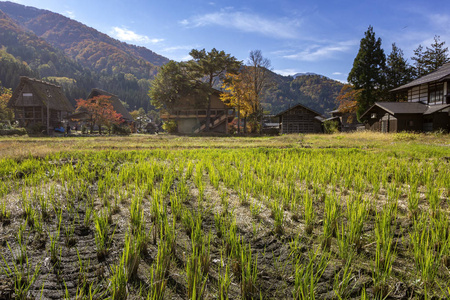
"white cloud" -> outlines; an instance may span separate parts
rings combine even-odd
[[[131,30],[122,27],[122,28],[118,27],[114,27],[112,28],[112,32],[111,34],[120,40],[128,42],[132,42],[149,43],[155,44],[164,41],[164,39],[160,39],[154,38],[152,39],[145,35],[142,35],[138,34]]]
[[[158,50],[161,52],[165,52],[165,53],[169,52],[184,51],[188,50],[189,51],[193,49],[200,47],[196,45],[192,46],[193,45],[178,45],[180,46],[175,46],[163,48],[164,49]]]
[[[286,19],[279,19],[277,20],[265,18],[254,14],[230,11],[230,8],[219,12],[211,13],[192,17],[192,18],[183,20],[179,22],[182,25],[188,27],[201,27],[215,25],[223,27],[236,29],[241,31],[255,33],[278,38],[283,38],[290,39],[298,37],[295,29],[298,25],[298,21],[294,21]]]
[[[317,61],[319,60],[333,58],[336,54],[348,52],[350,50],[355,46],[359,44],[359,41],[353,40],[349,40],[351,41],[346,41],[333,44],[325,45],[314,45],[307,48],[307,49],[297,53],[283,56],[285,58],[296,60],[305,61]]]
[[[66,10],[68,11],[65,11],[64,15],[69,18],[74,19],[75,19],[75,15],[73,11]]]
[[[343,75],[343,73],[339,72],[333,72],[332,75]]]
[[[284,76],[294,75],[298,73],[302,73],[303,72],[293,69],[280,69],[278,70],[273,70],[273,72]]]

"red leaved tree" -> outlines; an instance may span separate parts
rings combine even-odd
[[[85,111],[89,116],[90,129],[92,133],[94,127],[96,124],[99,128],[99,132],[101,135],[101,126],[106,126],[110,130],[113,124],[119,124],[123,122],[121,114],[115,111],[109,96],[104,95],[100,95],[86,100],[81,99],[76,100],[77,104],[77,110],[81,111]]]

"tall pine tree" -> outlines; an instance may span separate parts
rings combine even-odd
[[[352,69],[349,74],[348,81],[354,86],[356,90],[360,90],[357,100],[358,102],[358,106],[357,113],[358,117],[366,111],[372,105],[377,101],[383,100],[383,96],[385,87],[385,78],[384,74],[386,59],[383,49],[381,47],[381,39],[376,37],[371,25],[365,33],[365,37],[361,39],[359,51],[354,61]]]
[[[414,66],[414,71],[417,78],[425,75],[436,70],[444,64],[450,61],[448,54],[448,49],[445,45],[445,41],[441,42],[439,36],[435,36],[432,44],[423,51],[423,48],[420,44],[414,52],[414,55],[411,59],[415,61]]]
[[[387,91],[395,88],[405,84],[411,81],[413,77],[412,68],[404,57],[403,52],[400,48],[397,47],[395,43],[392,43],[392,52],[388,55],[386,63],[386,87]],[[390,101],[398,101],[405,100],[405,95],[397,93],[388,93],[387,96]]]

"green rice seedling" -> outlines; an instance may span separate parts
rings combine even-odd
[[[37,264],[36,266],[32,266],[28,259],[28,256],[25,249],[24,255],[21,254],[20,260],[13,260],[12,265],[8,263],[2,253],[0,253],[3,261],[2,270],[4,274],[14,282],[14,291],[15,299],[28,299],[28,294],[31,288],[39,275],[40,271],[41,264]],[[10,243],[6,243],[8,248],[14,258],[14,253],[9,244]]]
[[[225,264],[222,253],[221,254],[221,259],[219,263],[218,270],[218,298],[221,300],[228,300],[229,287],[231,283],[230,268],[229,270],[230,261],[229,261]]]
[[[181,220],[182,213],[183,209],[182,200],[178,195],[176,191],[170,194],[170,204],[172,213],[174,216],[176,220]]]
[[[192,254],[188,257],[186,267],[187,299],[203,299],[203,294],[205,289],[207,278],[203,276],[201,254],[201,248],[192,241]]]
[[[150,279],[149,281],[150,287],[147,299],[163,299],[167,282],[166,276],[170,266],[171,257],[172,253],[171,246],[172,248],[172,241],[169,241],[163,238],[158,245],[158,249],[156,261],[152,266],[150,270]]]
[[[340,300],[344,299],[348,299],[352,291],[353,290],[349,287],[353,279],[354,281],[354,277],[352,274],[352,270],[351,266],[352,262],[348,259],[344,266],[340,271],[335,273],[333,285],[333,290],[336,295]]]
[[[351,237],[347,232],[349,229],[349,224],[345,225],[344,221],[342,219],[340,227],[338,224],[337,232],[337,236],[338,252],[339,256],[344,262],[351,261],[356,253],[355,249],[352,246],[351,241]]]
[[[78,279],[77,286],[82,288],[81,289],[83,290],[77,291],[77,295],[78,294],[82,292],[88,292],[87,289],[89,287],[88,282],[88,274],[90,267],[90,259],[86,262],[84,262],[77,248],[77,255],[79,268],[78,271]]]
[[[114,265],[110,267],[111,276],[109,279],[110,285],[109,283],[109,288],[112,300],[120,300],[127,299],[127,278],[126,269],[124,265],[122,259],[118,265]]]
[[[274,218],[274,231],[279,234],[282,234],[284,231],[283,225],[284,219],[284,210],[282,206],[278,202],[274,201],[270,204],[272,204],[272,214]]]
[[[114,235],[115,229],[111,236],[109,231],[110,227],[109,220],[109,214],[104,211],[97,214],[95,214],[95,241],[97,249],[97,256],[99,260],[103,260],[107,255],[109,251],[110,243]]]
[[[194,229],[195,224],[195,220],[192,212],[188,210],[184,210],[186,211],[183,211],[182,219],[181,219],[183,227],[184,228],[187,235],[190,236],[191,236],[192,232],[193,227]]]
[[[71,248],[71,247],[75,246],[77,240],[76,239],[74,236],[75,228],[75,224],[73,223],[69,224],[66,224],[66,226],[64,228],[65,243],[67,247]]]
[[[334,194],[325,198],[325,203],[324,212],[325,214],[323,224],[323,230],[322,235],[323,239],[322,244],[323,249],[329,249],[331,245],[331,238],[337,234],[337,227],[338,221],[340,214],[340,203],[339,205],[340,199]]]
[[[57,230],[55,233],[51,234],[50,235],[50,260],[53,265],[57,265],[59,263],[59,259],[61,256],[61,248],[58,243],[60,234],[60,225],[59,225]]]
[[[295,265],[293,297],[295,299],[299,299],[303,300],[310,299],[316,299],[316,290],[317,284],[326,268],[329,262],[329,255],[321,255],[320,258],[317,249],[315,252],[311,250],[308,254],[309,259],[307,263],[302,263],[300,259],[296,259]]]
[[[257,284],[257,257],[253,260],[252,255],[251,247],[249,244],[247,249],[244,245],[241,248],[241,295],[242,299],[254,299],[257,295],[257,289],[258,291]]]
[[[434,217],[437,214],[440,207],[440,193],[439,189],[432,185],[429,185],[427,191],[426,196],[428,200],[430,209]]]
[[[375,226],[376,247],[374,269],[372,277],[374,284],[374,294],[378,297],[386,297],[389,293],[387,283],[391,275],[393,263],[395,259],[395,249],[396,247],[393,243],[394,229],[391,222],[396,220],[397,210],[397,203],[393,204],[387,204],[381,213],[376,215]]]
[[[1,222],[5,225],[9,224],[11,220],[11,211],[7,208],[6,201],[0,201],[0,222]]]
[[[418,185],[418,181],[414,181],[411,185],[408,192],[408,207],[409,213],[412,218],[416,218],[418,214],[419,210],[419,197],[420,195],[417,190]]]
[[[189,199],[189,189],[186,182],[186,178],[184,177],[182,177],[178,183],[177,188],[177,195],[182,202],[187,202]]]
[[[304,219],[306,227],[305,226],[305,231],[307,234],[311,234],[314,228],[315,214],[313,203],[313,199],[310,195],[308,191],[307,190],[304,194],[303,200],[304,210]]]
[[[347,203],[347,224],[346,235],[348,235],[349,242],[356,251],[359,251],[362,245],[362,238],[361,238],[364,222],[366,221],[368,209],[367,201],[363,200],[361,194],[360,194]]]
[[[414,222],[413,231],[410,235],[411,244],[416,267],[420,279],[428,286],[434,283],[434,280],[438,272],[443,254],[442,250],[446,247],[442,247],[436,251],[436,236],[428,223],[428,217],[423,216]]]
[[[139,195],[138,197],[133,197],[130,208],[130,220],[131,230],[132,234],[135,234],[141,231],[143,226],[144,218],[144,212],[142,208],[142,199]]]

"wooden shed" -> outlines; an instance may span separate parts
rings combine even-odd
[[[323,123],[324,118],[321,114],[301,104],[297,104],[291,108],[284,111],[276,115],[276,117],[279,117],[280,127],[280,133],[284,134],[293,133],[319,133],[323,132],[322,121]]]
[[[65,117],[75,110],[62,91],[61,87],[47,82],[27,77],[20,77],[20,82],[14,91],[10,100],[7,105],[14,110],[16,122],[17,120],[20,126],[28,128],[36,128],[41,127],[49,133],[56,127],[60,126]]]

